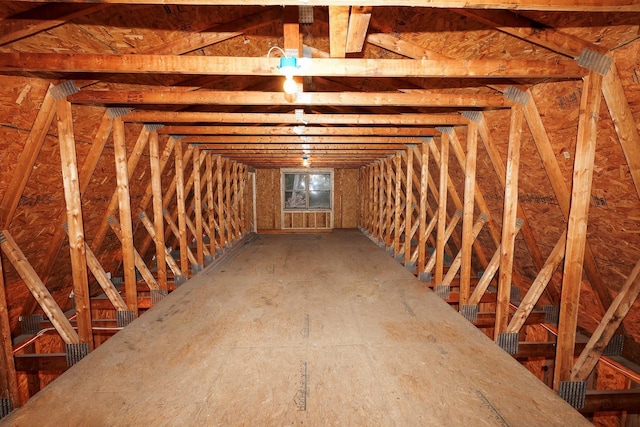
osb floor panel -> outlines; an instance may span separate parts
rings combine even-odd
[[[299,235],[263,235],[218,268],[205,270],[96,350],[29,401],[27,405],[3,420],[13,425],[156,426],[165,425],[342,426],[575,426],[589,423],[386,254],[359,232],[337,230],[329,234]]]

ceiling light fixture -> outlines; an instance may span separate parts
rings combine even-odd
[[[299,68],[298,62],[296,57],[287,56],[284,50],[277,46],[272,46],[268,52],[267,57],[270,57],[271,52],[274,50],[279,50],[282,54],[278,68],[281,74],[285,76],[285,81],[283,87],[284,93],[291,95],[298,93],[298,85],[292,77],[297,73]]]

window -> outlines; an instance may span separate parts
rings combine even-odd
[[[327,172],[283,172],[284,192],[284,210],[326,210],[331,209],[331,173]]]

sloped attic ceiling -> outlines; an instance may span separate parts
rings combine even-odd
[[[219,2],[120,2],[3,2],[0,6],[0,111],[2,228],[10,230],[61,306],[68,306],[71,274],[66,245],[42,245],[60,232],[54,219],[65,212],[55,124],[47,129],[42,148],[17,205],[11,211],[7,193],[19,159],[31,142],[48,85],[72,80],[79,91],[70,94],[79,162],[87,158],[106,108],[121,108],[133,139],[144,123],[161,123],[160,136],[181,135],[185,141],[255,168],[299,166],[306,149],[314,167],[361,168],[429,135],[439,140],[442,128],[453,126],[461,142],[466,138],[469,111],[481,112],[477,183],[499,228],[505,193],[495,164],[504,164],[508,150],[510,110],[528,92],[539,113],[541,128],[523,125],[519,199],[528,230],[516,238],[515,267],[526,291],[565,229],[584,78],[590,71],[575,60],[586,50],[613,58],[631,116],[610,112],[604,102],[599,110],[596,157],[587,235],[588,247],[581,291],[579,327],[591,334],[640,257],[639,177],[637,132],[640,121],[639,3],[634,1],[529,3],[487,1],[463,2],[376,2],[370,7],[328,6],[309,1],[303,9],[290,2],[212,5]],[[114,189],[113,154],[103,155],[83,197],[86,234],[90,240],[101,227],[102,215]],[[18,316],[34,312],[37,307],[15,271],[5,262],[4,268],[12,329],[17,330]],[[301,88],[295,100],[285,98],[278,68],[280,51],[270,49],[277,46],[294,56],[313,58],[295,77]],[[640,342],[640,304],[636,303],[625,320],[628,358],[637,357],[635,342]],[[120,264],[116,240],[110,235],[100,249],[101,262],[115,271]],[[555,273],[545,298],[548,303],[559,302],[562,267]],[[459,194],[464,192],[464,170],[453,161],[450,173]],[[489,254],[497,249],[487,230],[478,238]],[[148,174],[143,169],[132,178],[139,188],[144,188]],[[540,133],[549,138],[549,152],[540,152]],[[141,190],[131,198],[143,198]],[[596,60],[584,59],[589,67]]]

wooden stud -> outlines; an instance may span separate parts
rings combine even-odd
[[[414,205],[413,182],[414,177],[413,162],[413,148],[409,147],[406,152],[406,161],[407,167],[405,187],[406,192],[405,221],[405,239],[404,262],[406,266],[411,260],[412,255],[411,248],[411,242],[420,222],[416,222],[414,227],[413,220]]]
[[[129,185],[130,173],[132,173],[127,164],[127,156],[124,123],[120,117],[113,120],[113,138],[116,172],[117,187],[116,194],[122,232],[121,245],[122,243],[122,256],[124,268],[125,294],[126,303],[129,311],[133,311],[137,317],[138,312],[137,307],[137,292],[135,266],[135,250],[133,242],[133,233],[130,202]]]
[[[400,249],[401,221],[402,220],[401,216],[402,212],[401,205],[401,187],[402,175],[401,156],[400,152],[396,152],[393,158],[395,170],[394,207],[393,205],[394,218],[393,221],[394,226],[393,243],[394,255],[400,253]]]
[[[117,311],[125,311],[129,309],[119,293],[109,278],[95,255],[86,242],[84,242],[87,265],[107,297]]]
[[[224,163],[221,156],[217,156],[216,160],[217,200],[217,207],[219,231],[219,246],[224,249],[226,246],[226,237],[227,219],[224,210],[223,173],[223,167]]]
[[[225,216],[225,247],[228,247],[233,241],[233,227],[232,223],[233,219],[232,211],[231,196],[231,176],[232,162],[228,159],[224,159],[224,197],[225,202],[223,211]]]
[[[163,212],[163,216],[174,236],[178,242],[180,239],[180,231],[178,225],[174,221],[170,213],[165,209]],[[187,247],[187,255],[188,261],[192,264],[197,264],[197,260],[196,260],[195,256],[189,247]],[[186,275],[185,272],[182,273]]]
[[[91,327],[91,312],[89,304],[89,291],[82,210],[82,206],[73,128],[73,119],[71,111],[71,104],[64,98],[56,102],[61,163],[61,167],[66,207],[70,254],[72,270],[72,277],[75,306],[78,324],[78,333],[80,342],[88,344],[91,351],[94,347],[93,334]]]
[[[239,204],[239,187],[238,182],[239,178],[238,174],[238,170],[240,166],[238,162],[233,162],[232,171],[231,182],[232,190],[231,197],[232,207],[231,209],[234,227],[233,236],[234,241],[241,236],[240,229],[240,222],[239,215],[240,211]]]
[[[505,333],[509,318],[509,307],[515,245],[515,239],[517,232],[518,185],[520,158],[520,151],[523,128],[523,110],[521,105],[515,105],[511,111],[510,131],[505,180],[505,191],[502,226],[502,236],[500,254],[500,265],[498,285],[498,298],[496,308],[496,316],[495,337],[497,341],[499,334]]]
[[[351,11],[349,17],[346,45],[346,53],[357,53],[362,51],[368,28],[373,7],[369,6],[351,6]]]
[[[584,81],[580,110],[576,151],[574,164],[571,206],[568,223],[567,237],[559,322],[558,341],[558,346],[554,376],[554,390],[559,387],[560,382],[571,380],[571,372],[576,333],[583,263],[587,226],[589,204],[591,199],[591,191],[597,135],[597,122],[600,109],[602,76],[591,71]]]
[[[28,288],[65,343],[70,344],[78,344],[80,341],[76,332],[46,287],[37,275],[35,271],[18,246],[8,230],[2,230],[0,233],[0,247],[5,254]]]
[[[427,215],[428,177],[429,173],[428,169],[429,159],[429,150],[427,141],[421,144],[421,157],[420,188],[419,215],[418,248],[418,253],[417,272],[424,271],[426,263],[426,254],[427,226],[426,221]]]
[[[384,237],[385,247],[387,248],[392,247],[393,232],[392,225],[393,211],[394,203],[393,192],[394,188],[393,183],[395,176],[393,165],[393,156],[387,156],[384,161],[385,162],[387,171],[384,177],[386,185],[385,194],[385,202],[384,216],[385,220],[384,227],[385,233]]]
[[[202,207],[202,198],[201,171],[200,150],[196,147],[194,147],[193,162],[193,172],[194,182],[193,186],[195,210],[195,226],[194,235],[196,242],[196,258],[199,265],[204,266],[204,253],[203,230]]]
[[[175,175],[176,189],[176,199],[178,218],[178,222],[180,257],[180,266],[182,271],[186,274],[188,274],[189,268],[189,262],[187,254],[188,247],[187,236],[186,214],[185,201],[184,170],[184,159],[182,142],[178,141],[175,146],[175,167],[176,171]]]
[[[461,211],[456,211],[455,215],[451,219],[447,225],[443,233],[443,245],[446,245],[448,241],[451,237],[455,228],[460,220],[462,213]],[[431,272],[435,266],[437,267],[438,256],[437,255],[437,239],[436,242],[436,251],[428,261],[424,271],[427,272]],[[434,222],[434,226],[440,218],[433,216],[438,220]],[[446,215],[444,221],[446,224]],[[439,286],[438,285],[437,281],[435,286]],[[440,283],[442,283],[442,279]]]
[[[330,45],[330,56],[333,58],[345,58],[346,52],[347,37],[348,31],[348,26],[350,7],[348,6],[329,6],[329,13]]]
[[[467,128],[467,144],[466,161],[464,169],[465,173],[464,198],[462,232],[462,245],[460,253],[461,257],[460,294],[460,307],[467,305],[471,290],[470,280],[471,276],[471,267],[472,245],[475,240],[473,233],[473,223],[475,200],[476,176],[477,138],[477,124],[471,120]]]
[[[150,179],[152,198],[154,225],[154,234],[152,238],[155,244],[155,248],[158,284],[160,290],[167,291],[167,273],[166,269],[167,265],[165,240],[164,235],[164,226],[162,200],[162,186],[161,167],[159,153],[159,146],[158,135],[156,131],[152,131],[149,136],[149,147],[150,169],[151,176]]]
[[[447,199],[448,195],[447,186],[449,177],[448,172],[449,148],[449,134],[443,133],[441,137],[440,164],[440,174],[439,189],[437,234],[435,255],[436,259],[435,272],[435,286],[441,285],[443,277],[444,265],[445,243],[445,232],[447,212]]]
[[[442,285],[450,285],[461,267],[463,260],[463,253],[464,245],[453,260],[443,280]],[[481,215],[479,219],[475,223],[469,232],[470,236],[470,242],[467,242],[469,251],[471,251],[471,246],[482,229],[487,219],[487,215]],[[467,305],[470,295],[466,295],[466,300],[463,300],[463,295],[462,288],[463,280],[462,274],[459,281],[460,293],[460,305]],[[469,287],[471,282],[470,277],[468,277]],[[470,289],[466,292],[470,294]]]
[[[213,190],[214,175],[212,154],[207,152],[206,159],[206,172],[205,172],[207,187],[207,208],[209,228],[210,253],[215,256],[217,245],[215,233],[217,225],[215,218],[214,193]]]
[[[0,398],[6,398],[10,400],[13,408],[19,407],[19,393],[13,354],[13,348],[8,307],[7,303],[6,290],[2,265],[2,261],[0,256]]]

